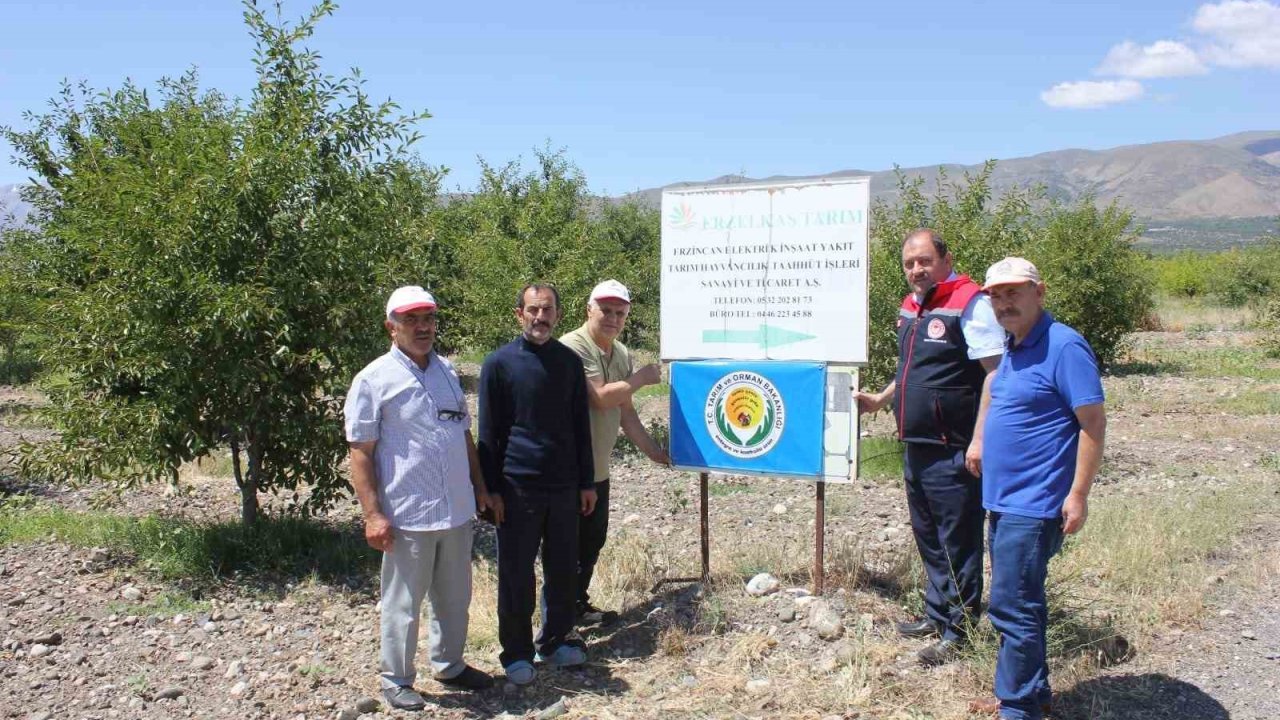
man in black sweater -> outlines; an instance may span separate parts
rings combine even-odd
[[[582,362],[576,354],[551,336],[562,314],[558,293],[550,286],[534,284],[523,288],[514,311],[523,331],[521,336],[491,353],[482,364],[479,394],[479,455],[488,491],[502,494],[506,516],[498,528],[498,607],[500,659],[509,680],[520,686],[535,679],[534,660],[558,667],[581,665],[587,657],[581,643],[567,640],[574,624],[578,549],[578,514],[591,515],[596,503],[586,381]],[[535,598],[534,562],[542,545],[544,611],[542,627],[535,644],[531,627]]]

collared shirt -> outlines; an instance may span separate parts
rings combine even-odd
[[[1080,427],[1074,411],[1083,406],[1104,403],[1104,394],[1096,359],[1089,345],[1079,333],[1044,312],[1021,343],[1015,344],[1010,335],[1007,348],[990,386],[991,398],[984,427],[982,469],[984,507],[988,510],[1044,519],[1057,518],[1074,479]]]
[[[962,312],[960,323],[967,347],[967,355],[972,360],[997,356],[1004,352],[1005,344],[1005,332],[998,322],[989,297],[984,291],[972,297]],[[960,275],[953,270],[946,281],[956,280]],[[917,303],[923,302],[921,296],[918,293],[914,294]]]
[[[351,442],[376,442],[373,455],[381,510],[396,529],[415,531],[446,530],[466,524],[476,513],[465,435],[470,426],[464,394],[453,366],[433,351],[426,368],[420,368],[394,345],[389,352],[370,363],[355,377],[344,406],[346,438]],[[457,421],[439,418],[440,411],[456,411],[462,413]]]
[[[588,328],[585,324],[561,337],[560,341],[576,353],[582,360],[588,381],[598,377],[604,385],[628,378],[634,371],[632,357],[627,347],[619,341],[614,341],[609,352],[602,351],[592,338]],[[610,457],[618,439],[621,425],[622,405],[609,408],[590,408],[591,429],[595,482],[603,482],[610,479],[609,467]]]

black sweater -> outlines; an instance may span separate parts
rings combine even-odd
[[[479,392],[479,436],[477,444],[486,485],[491,492],[499,492],[507,483],[523,491],[552,491],[576,488],[589,489],[594,487],[593,464],[585,373],[579,356],[554,338],[541,345],[529,343],[523,335],[489,354],[482,365]]]

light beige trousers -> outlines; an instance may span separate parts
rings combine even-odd
[[[438,678],[453,678],[464,670],[463,652],[467,634],[472,584],[471,572],[472,526],[469,522],[451,530],[415,532],[395,529],[391,551],[384,553],[381,575],[381,682],[383,687],[412,686],[416,677],[415,661],[419,632],[419,622],[424,598],[429,599],[430,617],[428,628],[429,654],[433,675]]]

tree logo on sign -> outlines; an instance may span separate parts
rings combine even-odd
[[[706,424],[710,435],[718,447],[725,452],[739,458],[758,457],[770,451],[780,439],[785,425],[785,408],[780,394],[772,382],[757,373],[743,371],[728,373],[714,384],[707,398]]]

